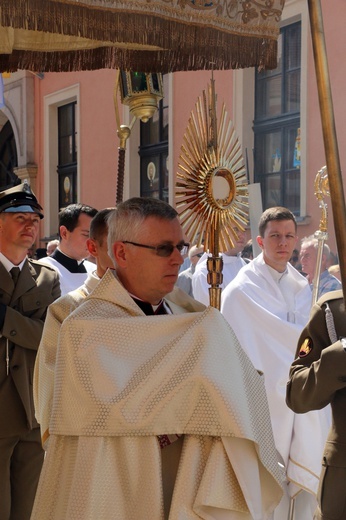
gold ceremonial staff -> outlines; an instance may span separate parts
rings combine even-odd
[[[346,212],[342,178],[335,124],[334,114],[327,59],[321,5],[320,0],[308,0],[313,48],[320,107],[322,126],[330,193],[331,198],[336,240],[339,260],[342,286],[346,288],[346,238],[345,234],[346,224]]]
[[[312,303],[316,303],[318,296],[320,277],[324,243],[328,239],[327,226],[328,218],[327,209],[327,205],[324,201],[324,196],[329,195],[329,186],[327,169],[325,165],[317,174],[315,180],[315,194],[321,210],[321,216],[319,228],[314,235],[318,241],[318,245],[316,265],[313,282]]]

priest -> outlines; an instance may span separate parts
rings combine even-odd
[[[52,408],[49,424],[50,439],[31,520],[78,520],[149,520],[207,519],[262,520],[269,518],[282,496],[282,477],[275,452],[263,380],[241,348],[228,324],[216,309],[202,305],[174,286],[187,248],[176,211],[163,201],[147,198],[133,198],[118,205],[109,218],[109,250],[116,267],[115,272],[108,270],[95,289],[62,324],[57,347]],[[38,414],[43,415],[45,387],[37,390]]]

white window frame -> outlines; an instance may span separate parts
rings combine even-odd
[[[300,205],[300,216],[297,220],[303,220],[307,215],[307,173],[308,169],[307,150],[307,143],[306,138],[308,130],[307,126],[307,105],[308,46],[310,30],[308,3],[304,0],[286,0],[281,23],[282,27],[293,23],[299,21],[301,22],[301,77],[300,108],[301,148]],[[254,143],[253,122],[254,118],[255,98],[254,94],[255,72],[253,68],[234,71],[233,119],[236,130],[242,145],[243,154],[249,168],[249,182],[254,183],[253,173],[254,169],[253,153]]]
[[[44,232],[46,237],[53,235],[58,232],[58,215],[59,211],[58,180],[57,168],[58,164],[58,108],[66,104],[73,102],[77,102],[76,109],[76,126],[77,134],[76,138],[77,150],[77,200],[80,200],[81,171],[80,148],[80,133],[79,129],[80,115],[80,85],[76,84],[66,88],[44,96],[44,165],[44,207],[45,211],[44,228]]]

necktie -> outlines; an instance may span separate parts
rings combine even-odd
[[[10,271],[13,281],[14,281],[14,285],[16,285],[20,274],[20,268],[18,267],[13,267]]]

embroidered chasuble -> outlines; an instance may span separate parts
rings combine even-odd
[[[56,355],[54,392],[49,428],[50,439],[37,493],[31,520],[195,520],[200,519],[267,520],[282,497],[282,476],[277,461],[263,381],[238,343],[233,332],[218,310],[211,307],[205,308],[177,288],[165,298],[173,315],[146,316],[118,281],[112,271],[108,271],[95,289],[62,324]],[[160,448],[157,435],[183,434],[183,443],[170,511],[164,514]],[[37,388],[38,413],[42,415],[40,393],[44,394],[44,388]]]

